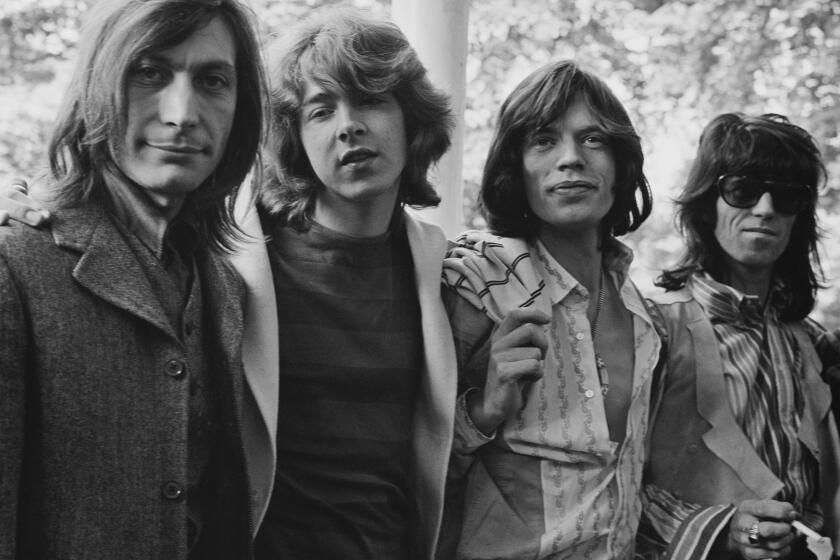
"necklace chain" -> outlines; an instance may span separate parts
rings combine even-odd
[[[606,279],[602,269],[601,271],[599,289],[598,298],[594,317],[591,326],[591,333],[593,344],[597,336],[598,328],[598,323],[601,310],[605,301],[606,295],[605,283]]]
[[[601,388],[602,395],[605,397],[609,389],[609,376],[607,371],[605,362],[595,348],[595,343],[598,330],[598,323],[601,310],[605,302],[606,294],[606,276],[601,268],[599,291],[595,314],[591,326],[591,334],[597,371]]]

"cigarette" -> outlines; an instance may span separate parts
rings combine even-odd
[[[826,538],[816,532],[799,521],[793,521],[792,524],[793,528],[797,530],[800,533],[810,538],[814,539],[818,542],[821,542]]]

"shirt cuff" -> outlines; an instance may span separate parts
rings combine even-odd
[[[473,387],[461,394],[457,399],[455,419],[455,435],[454,448],[457,453],[466,454],[472,453],[482,446],[485,445],[494,439],[496,435],[495,431],[489,436],[484,435],[474,424],[469,414],[467,404],[467,398],[472,391],[477,391],[479,388]]]
[[[726,529],[736,509],[734,505],[718,505],[700,509],[689,517],[681,526],[670,545],[666,554],[666,558],[690,560],[705,560],[710,558],[711,550],[716,540],[723,530]]]

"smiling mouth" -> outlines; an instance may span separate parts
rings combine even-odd
[[[361,148],[347,151],[340,158],[339,163],[342,165],[349,165],[366,161],[376,156],[375,152],[368,149]]]

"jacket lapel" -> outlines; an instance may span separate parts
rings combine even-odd
[[[698,410],[701,416],[711,425],[711,429],[703,435],[703,440],[711,451],[734,470],[747,487],[759,498],[769,498],[777,493],[782,487],[782,483],[763,462],[738,424],[729,406],[724,384],[723,369],[717,343],[711,322],[704,318],[687,324],[697,355],[695,355]]]
[[[245,379],[242,434],[248,460],[248,469],[251,486],[251,502],[255,531],[259,526],[265,514],[273,488],[276,457],[276,432],[278,413],[279,383],[279,331],[274,284],[264,236],[251,192],[251,182],[246,180],[237,196],[235,214],[237,223],[247,236],[237,242],[235,251],[225,258],[242,277],[246,291],[245,314],[242,335],[242,357]]]
[[[97,297],[146,321],[172,337],[177,338],[143,270],[137,261],[132,250],[100,206],[89,204],[81,207],[61,210],[53,217],[52,228],[53,237],[56,245],[83,253],[73,271],[73,278]]]
[[[801,327],[794,327],[794,333],[802,358],[803,375],[801,388],[805,403],[798,436],[801,442],[813,453],[820,448],[818,440],[819,426],[823,423],[831,405],[831,395],[828,386],[818,374],[822,369],[822,364],[807,333]]]
[[[420,394],[415,411],[413,447],[417,478],[415,487],[417,518],[424,525],[420,531],[422,545],[415,556],[424,559],[431,558],[436,547],[441,525],[446,475],[452,443],[457,382],[454,344],[448,319],[441,297],[441,285],[442,263],[447,243],[443,232],[436,226],[424,223],[405,213],[406,228],[415,270],[415,279],[420,307],[425,361],[419,390]]]

